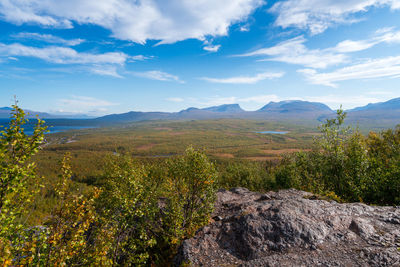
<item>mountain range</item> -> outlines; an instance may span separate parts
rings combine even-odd
[[[84,114],[73,114],[75,115],[61,113],[55,114],[54,114],[43,112],[34,111],[26,109],[24,110],[27,114],[26,118],[36,118],[37,116],[41,118],[52,119],[85,119],[94,118]],[[10,118],[11,113],[12,109],[11,107],[0,107],[0,119],[6,119]]]
[[[85,117],[93,123],[105,124],[133,122],[151,120],[186,120],[209,119],[235,118],[264,120],[285,121],[298,122],[302,123],[307,122],[321,122],[328,118],[335,116],[335,111],[322,103],[297,100],[286,100],[288,101],[270,102],[258,110],[254,111],[245,111],[237,104],[227,104],[203,108],[197,108],[193,107],[177,112],[148,112],[132,111],[120,114],[112,114],[92,119]],[[400,123],[400,98],[396,98],[385,102],[370,104],[352,109],[346,110],[348,123],[365,125],[379,127],[392,127]],[[30,117],[38,116],[42,118],[48,119],[71,118],[69,119],[86,118],[81,115],[72,117],[67,115],[60,116],[60,115],[26,110],[31,114]],[[11,107],[0,108],[0,118],[9,118]]]
[[[120,114],[111,114],[94,119],[99,122],[132,122],[148,120],[169,120],[192,119],[214,119],[231,118],[252,119],[282,121],[286,121],[303,123],[307,122],[316,123],[320,123],[335,116],[335,111],[322,103],[297,100],[287,100],[289,101],[270,102],[258,110],[254,111],[245,111],[237,104],[227,104],[200,109],[192,107],[178,112],[131,112]],[[347,114],[347,122],[353,124],[357,124],[370,127],[393,127],[400,123],[400,98],[396,98],[385,102],[370,104],[352,109],[346,110]]]

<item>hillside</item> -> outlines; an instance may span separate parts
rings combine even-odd
[[[349,123],[363,125],[377,125],[381,127],[393,127],[394,124],[400,124],[400,98],[396,98],[385,102],[370,104],[365,106],[356,108],[348,111],[347,122]]]

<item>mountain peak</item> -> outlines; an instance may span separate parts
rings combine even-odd
[[[215,112],[229,112],[233,113],[240,112],[244,112],[244,111],[240,106],[239,104],[224,104],[222,105],[209,107],[207,108],[203,108],[202,110],[210,111]]]
[[[391,99],[385,102],[374,103],[370,103],[364,106],[355,108],[348,111],[362,111],[375,110],[386,109],[399,110],[400,108],[400,97],[398,98]]]

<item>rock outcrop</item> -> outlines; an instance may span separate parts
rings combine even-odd
[[[193,238],[184,241],[175,260],[176,265],[187,263],[192,266],[400,266],[400,207],[392,207],[370,206],[358,203],[340,204],[334,201],[320,200],[309,193],[292,189],[262,194],[252,192],[244,188],[235,188],[229,191],[219,190],[215,210],[211,223],[199,230]]]

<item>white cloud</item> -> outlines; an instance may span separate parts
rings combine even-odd
[[[250,31],[250,26],[248,25],[244,25],[242,26],[238,29],[242,32],[246,32]]]
[[[180,102],[184,102],[185,100],[183,98],[177,97],[169,97],[171,98],[167,98],[166,100],[172,102],[178,103]]]
[[[130,59],[130,60],[135,61],[142,61],[146,60],[151,59],[154,57],[152,56],[136,55],[135,56],[131,56]]]
[[[337,44],[332,50],[336,51],[340,53],[344,53],[355,52],[365,50],[372,47],[377,43],[373,41],[362,40],[358,41],[346,40]]]
[[[254,76],[241,76],[225,78],[215,78],[203,77],[199,79],[201,79],[210,82],[216,83],[233,84],[254,84],[258,82],[266,79],[270,79],[279,78],[283,76],[285,72],[263,72],[265,73],[260,73]]]
[[[74,39],[68,40],[49,34],[32,33],[28,32],[21,32],[19,33],[11,36],[11,37],[19,39],[30,39],[42,41],[53,44],[61,44],[69,46],[76,46],[86,41],[83,39]]]
[[[4,44],[0,43],[0,55],[7,56],[32,57],[39,58],[46,61],[53,63],[66,64],[117,64],[121,65],[125,63],[125,62],[128,57],[126,54],[118,52],[111,52],[100,54],[84,53],[78,52],[72,48],[66,47],[53,46],[40,48],[22,45],[17,43],[11,44]]]
[[[302,65],[311,68],[323,68],[348,62],[349,61],[349,57],[346,53],[356,52],[368,49],[381,43],[393,44],[394,43],[400,43],[400,31],[395,31],[394,28],[385,28],[377,31],[371,38],[363,40],[346,40],[339,42],[336,46],[323,49],[308,49],[305,45],[306,40],[303,35],[281,42],[274,46],[260,49],[237,56],[256,56],[267,57],[260,60],[262,61],[277,61],[292,64]]]
[[[90,108],[97,107],[103,107],[119,105],[117,103],[113,103],[108,101],[86,96],[78,96],[74,95],[70,97],[72,98],[66,99],[60,99],[59,101],[63,104],[69,106],[75,106],[92,107]]]
[[[264,48],[248,53],[240,55],[238,56],[268,56],[271,58],[263,59],[269,61],[277,61],[286,63],[303,65],[308,67],[317,68],[325,68],[328,66],[335,65],[346,61],[348,56],[336,53],[332,51],[316,49],[311,50],[306,48],[304,44],[306,40],[303,36],[299,36],[280,43],[272,47]]]
[[[322,32],[332,25],[340,23],[350,23],[358,21],[353,15],[368,11],[371,7],[380,7],[389,6],[392,10],[400,8],[400,0],[349,0],[345,1],[319,0],[287,0],[275,3],[269,11],[277,15],[275,25],[279,26],[283,28],[294,27],[309,31],[313,34],[317,34]]]
[[[117,66],[123,66],[129,57],[128,55],[120,52],[111,52],[100,54],[98,54],[79,52],[69,47],[52,46],[39,48],[38,47],[26,46],[18,43],[10,44],[6,44],[0,43],[0,57],[2,56],[10,58],[19,57],[32,57],[41,59],[50,63],[61,64],[76,64],[81,65],[93,73],[101,75],[106,75],[121,78],[121,77],[117,72]]]
[[[209,52],[217,52],[221,46],[222,45],[206,45],[208,46],[204,46],[203,49]]]
[[[335,70],[336,71],[322,73],[317,71],[313,69],[304,69],[298,71],[304,74],[309,81],[314,84],[327,85],[325,86],[337,87],[336,82],[359,79],[386,78],[400,78],[400,56],[395,56],[393,57],[389,57],[377,59],[370,59],[365,62],[349,66]]]
[[[346,40],[339,43],[333,48],[331,50],[341,53],[355,52],[365,50],[381,43],[393,44],[394,43],[400,43],[400,31],[394,31],[394,28],[384,28],[376,31],[375,35],[371,38],[368,39],[355,41],[351,40]]]
[[[73,95],[71,97],[58,100],[60,109],[59,112],[82,113],[103,113],[108,110],[107,107],[119,105],[118,103],[114,103],[109,101],[95,98],[94,97],[80,96]]]
[[[111,76],[117,78],[124,78],[119,74],[118,74],[116,66],[102,65],[96,65],[89,68],[89,70],[93,73],[99,75],[107,76]]]
[[[264,4],[264,0],[204,0],[200,1],[184,0],[146,0],[140,1],[118,0],[36,0],[0,0],[0,15],[2,19],[15,24],[34,23],[48,27],[72,27],[73,23],[86,24],[95,24],[110,30],[114,37],[139,43],[144,43],[148,40],[159,40],[163,43],[172,43],[191,38],[202,40],[207,36],[222,36],[227,35],[228,29],[232,24],[243,21],[257,8]]]
[[[132,75],[139,77],[155,80],[164,81],[173,81],[181,83],[184,83],[178,76],[167,73],[162,71],[156,70],[151,70],[153,71],[137,72],[131,72]]]

